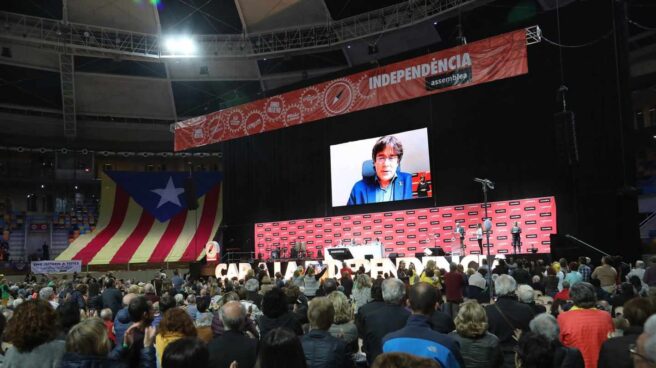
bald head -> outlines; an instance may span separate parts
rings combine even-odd
[[[426,315],[430,316],[435,310],[436,305],[438,301],[438,294],[437,289],[427,283],[421,282],[414,285],[410,290],[409,296],[410,304],[413,313]]]
[[[245,309],[241,303],[237,301],[231,301],[225,304],[224,304],[220,311],[220,317],[226,330],[232,330],[239,331],[245,321],[246,313]]]

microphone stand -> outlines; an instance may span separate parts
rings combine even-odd
[[[487,258],[488,266],[487,279],[489,292],[490,302],[492,302],[493,296],[492,286],[491,281],[492,267],[493,263],[490,258],[490,241],[489,243],[491,229],[485,228],[486,238]],[[488,214],[488,202],[487,195],[488,189],[494,189],[494,184],[490,180],[486,179],[481,179],[475,178],[474,181],[481,183],[484,199],[484,219],[489,221]]]

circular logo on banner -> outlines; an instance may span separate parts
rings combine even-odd
[[[260,111],[251,111],[246,117],[245,122],[245,126],[247,134],[253,134],[263,132],[265,127],[264,121],[264,117],[262,115]]]
[[[217,261],[218,259],[218,255],[220,255],[220,246],[218,242],[214,241],[211,241],[206,244],[206,260],[209,261]]]
[[[353,101],[353,90],[350,84],[343,80],[339,80],[328,86],[324,94],[324,108],[327,113],[334,115],[344,113],[350,108]]]
[[[212,116],[208,124],[205,124],[206,127],[209,128],[209,136],[212,141],[217,141],[222,140],[224,136],[226,131],[223,119],[221,119],[222,114],[217,114]]]
[[[284,122],[285,126],[289,126],[296,125],[300,124],[302,121],[302,113],[299,107],[295,106],[291,106],[285,111],[284,116]]]
[[[360,80],[358,81],[357,90],[359,96],[365,99],[369,99],[375,97],[376,93],[376,91],[369,88],[369,74],[364,74]]]
[[[207,124],[206,125],[207,120],[205,116],[204,116],[193,119],[190,123],[192,129],[191,133],[191,137],[195,145],[196,144],[200,144],[205,143],[208,137]]]
[[[235,131],[243,130],[243,120],[244,122],[243,114],[238,110],[232,112],[228,115],[227,122],[228,129],[232,132],[237,132]]]
[[[319,107],[320,99],[319,92],[313,87],[305,89],[302,93],[300,98],[301,102],[301,109],[306,113],[310,113],[315,111]]]
[[[265,112],[268,118],[272,120],[278,119],[281,115],[283,111],[284,107],[284,102],[281,97],[277,96],[276,97],[272,97],[268,99],[265,105]]]

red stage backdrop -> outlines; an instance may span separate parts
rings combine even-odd
[[[522,29],[453,48],[377,68],[319,84],[208,114],[177,123],[175,129],[175,150],[178,151],[309,122],[366,109],[524,74],[528,72],[525,30]]]
[[[385,256],[395,252],[402,256],[413,256],[418,252],[423,252],[426,247],[440,246],[447,252],[451,251],[451,246],[458,247],[460,243],[453,238],[456,222],[466,229],[466,254],[480,254],[475,235],[476,225],[482,222],[484,215],[484,205],[480,203],[466,205],[430,208],[308,219],[262,223],[255,224],[255,252],[262,255],[263,259],[269,259],[272,248],[281,247],[288,247],[290,242],[298,241],[307,242],[307,249],[312,251],[315,257],[318,250],[325,252],[324,248],[334,246],[339,242],[343,244],[371,242],[377,238],[382,242]],[[528,199],[493,202],[488,203],[488,215],[493,223],[490,239],[490,254],[501,254],[512,253],[510,230],[516,220],[522,229],[522,253],[527,253],[530,248],[536,248],[538,253],[550,253],[550,234],[557,232],[556,213],[556,205],[554,196]]]

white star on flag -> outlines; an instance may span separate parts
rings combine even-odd
[[[169,177],[168,183],[165,188],[160,189],[156,189],[150,190],[160,196],[160,200],[157,206],[158,209],[163,205],[169,202],[181,207],[181,204],[178,197],[180,195],[186,191],[182,188],[176,188],[173,183],[172,177]]]

